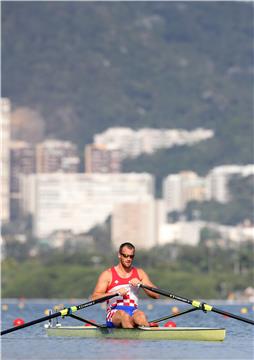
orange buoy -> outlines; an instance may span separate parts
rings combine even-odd
[[[164,324],[164,327],[176,327],[176,323],[172,321],[168,321],[168,322]]]
[[[19,326],[24,324],[26,322],[21,318],[17,318],[13,320],[13,325],[15,326]]]
[[[65,308],[64,304],[57,304],[59,305],[55,305],[53,309],[54,309],[55,312],[57,312],[64,309]]]
[[[243,314],[249,313],[248,312],[248,308],[246,307],[242,307],[244,308],[241,308],[240,312]]]
[[[172,308],[172,314],[174,314],[174,315],[179,313],[179,308],[175,306]]]
[[[154,306],[152,306],[154,305],[150,303],[148,304],[147,305],[147,310],[152,310]]]

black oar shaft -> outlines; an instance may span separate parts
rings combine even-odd
[[[232,313],[226,312],[228,311],[223,311],[219,309],[213,307],[212,310],[213,312],[226,316],[248,323],[254,325],[254,321],[250,319],[236,315]]]
[[[161,318],[149,321],[149,322],[156,323],[166,320],[179,316],[195,311],[200,309],[194,308],[190,308],[192,309],[189,309],[185,311],[171,315],[165,316],[166,317],[161,317]]]
[[[73,314],[70,314],[69,316],[84,323],[86,323],[99,328],[105,328],[105,326],[101,325],[89,320],[83,318]]]
[[[187,303],[191,305],[192,305],[192,301],[190,300],[176,295],[168,292],[168,291],[161,289],[155,288],[141,284],[140,287],[154,292],[159,294],[170,298],[176,300]]]
[[[112,298],[116,296],[118,296],[118,294],[114,294],[106,296],[78,305],[67,308],[66,308],[58,312],[29,322],[21,325],[17,326],[1,331],[1,336],[8,333],[19,330],[20,329],[49,320],[59,316],[63,316],[61,317],[67,316],[78,310],[103,302]]]
[[[230,317],[244,322],[247,323],[254,325],[254,321],[250,319],[233,314],[213,307],[213,306],[207,304],[203,304],[196,300],[192,300],[181,297],[173,294],[165,290],[159,289],[160,288],[155,288],[141,284],[140,283],[140,287],[154,292],[176,300],[190,304],[195,307],[207,311],[212,311],[216,313]]]
[[[16,326],[8,329],[6,330],[1,331],[1,335],[3,335],[26,327],[31,326],[38,323],[52,319],[56,317],[61,316],[61,313],[59,312],[44,317],[39,319],[28,322],[21,325]]]
[[[173,299],[179,301],[192,305],[192,301],[188,299],[184,298],[174,294],[169,293],[164,290],[161,290],[161,294],[165,296],[168,296]]]

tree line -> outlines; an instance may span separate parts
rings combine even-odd
[[[176,243],[154,248],[150,250],[138,250],[135,259],[135,265],[146,270],[154,283],[158,286],[189,297],[212,298],[227,298],[230,293],[242,291],[252,283],[254,273],[252,263],[253,243],[246,242],[239,245],[229,242],[222,245],[218,239],[206,239],[206,233],[198,246],[180,245]],[[48,249],[33,257],[21,261],[12,257],[6,257],[2,263],[2,297],[53,298],[81,298],[90,296],[98,276],[101,271],[117,263],[117,251],[106,252],[90,251],[84,248],[75,252],[71,249]]]

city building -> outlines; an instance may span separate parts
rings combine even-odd
[[[35,154],[35,147],[31,144],[24,141],[11,141],[10,144],[10,209],[11,219],[13,220],[21,216],[22,212],[21,213],[20,202],[21,197],[20,190],[20,176],[24,174],[30,174],[35,173],[36,169]]]
[[[103,132],[94,136],[94,143],[99,145],[103,144],[109,149],[120,149],[123,158],[127,157],[134,158],[144,153],[151,154],[159,149],[182,145],[186,145],[190,146],[200,141],[204,141],[214,136],[214,130],[199,128],[189,131],[181,129],[165,129],[143,128],[136,131],[130,128],[124,127],[112,127],[114,128],[109,128]]]
[[[159,243],[160,227],[165,224],[166,220],[165,211],[162,200],[156,200],[151,196],[147,196],[147,198],[137,202],[128,202],[115,204],[113,209],[112,218],[112,232],[111,230],[113,248],[118,249],[121,243],[126,242],[130,242],[134,244],[136,248],[143,249],[147,249],[151,248]]]
[[[219,235],[220,239],[224,240],[224,246],[228,246],[228,241],[229,241],[236,244],[241,245],[242,242],[249,241],[253,243],[254,243],[254,226],[251,222],[247,221],[244,222],[244,223],[233,226],[225,225],[217,223],[209,222],[204,222],[204,227],[208,228],[208,229],[216,231]]]
[[[184,221],[180,221],[175,223],[168,223],[161,226],[160,230],[159,245],[164,245],[168,243],[185,244],[195,246],[199,243],[200,239],[200,233],[201,229],[205,226],[205,223],[201,221],[189,222]]]
[[[68,141],[65,141],[50,139],[36,145],[36,173],[50,173],[55,172],[74,173],[78,172],[79,168],[80,159],[79,159],[76,145]]]
[[[0,189],[1,189],[0,196],[1,205],[0,214],[1,212],[0,218],[1,222],[6,223],[9,221],[10,217],[10,156],[10,151],[9,147],[10,137],[10,125],[11,105],[10,100],[6,98],[1,98],[0,101],[1,114],[0,121],[1,150],[0,153],[0,178],[1,182]]]
[[[117,149],[109,149],[104,145],[94,144],[86,145],[84,157],[85,161],[85,173],[121,173],[121,152]]]
[[[92,236],[91,235],[83,234],[75,234],[70,230],[58,230],[53,232],[47,237],[46,242],[50,247],[55,248],[61,248],[72,249],[76,249],[74,250],[79,252],[80,248],[89,247],[89,249],[93,249],[94,244],[94,240]]]
[[[254,175],[254,167],[253,163],[248,165],[227,165],[219,166],[214,168],[208,173],[206,178],[207,186],[207,196],[208,200],[215,200],[222,203],[227,203],[230,199],[230,192],[228,186],[229,181],[232,177],[237,175],[245,177],[245,176]]]
[[[206,182],[204,178],[200,177],[195,173],[191,171],[187,171],[176,174],[171,174],[164,178],[162,186],[163,198],[166,204],[166,208],[168,212],[176,211],[180,212],[184,210],[186,206],[189,201],[204,201],[206,197]]]
[[[112,128],[108,128],[105,132],[98,134],[94,134],[94,143],[100,145],[105,145],[109,149],[117,149],[121,151],[122,158],[131,157],[133,158],[139,156],[142,151],[141,146],[140,139],[136,136],[136,132],[130,128],[124,127],[116,127]]]
[[[87,232],[96,225],[104,223],[112,213],[114,205],[118,203],[133,202],[141,202],[149,196],[154,196],[154,179],[152,175],[144,173],[108,174],[78,174],[52,173],[50,174],[33,174],[22,177],[22,199],[23,209],[25,213],[30,213],[33,218],[33,231],[35,236],[42,238],[58,230],[71,230],[75,234]]]

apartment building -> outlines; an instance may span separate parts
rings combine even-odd
[[[69,141],[65,141],[50,139],[36,145],[36,173],[47,173],[58,172],[73,173],[78,172],[80,160],[78,156],[77,146]]]
[[[11,141],[10,146],[10,206],[11,218],[12,220],[17,218],[22,214],[20,204],[21,199],[20,186],[20,176],[26,174],[30,174],[35,173],[36,169],[35,148],[33,144],[28,143],[24,141]]]
[[[166,206],[168,212],[174,211],[178,211],[180,212],[184,210],[186,206],[189,201],[204,201],[206,197],[206,183],[204,178],[198,176],[195,172],[190,171],[186,171],[175,174],[171,174],[164,178],[162,186],[163,198],[165,200]]]
[[[85,146],[84,156],[85,162],[84,167],[86,173],[120,173],[122,169],[122,165],[121,164],[122,158],[120,150],[116,149],[108,149],[107,146],[98,144],[90,144]]]
[[[4,223],[9,221],[10,217],[10,156],[10,151],[9,147],[10,137],[10,123],[11,107],[11,103],[9,99],[5,98],[1,98],[0,101],[1,116],[0,117],[0,132],[1,140],[0,163],[0,178],[1,182],[0,189],[0,199],[1,203],[0,216],[0,220]]]
[[[102,144],[111,149],[119,149],[121,152],[123,157],[128,157],[133,158],[138,156],[143,153],[151,154],[159,149],[182,145],[188,145],[190,146],[200,141],[206,140],[214,136],[214,130],[199,128],[189,131],[182,129],[164,129],[144,128],[136,130],[125,127],[112,127],[114,128],[109,128],[103,132],[94,136],[94,144]]]
[[[49,235],[53,232],[59,230],[70,230],[77,234],[88,231],[93,227],[104,222],[112,213],[114,204],[129,202],[140,202],[149,195],[154,196],[154,179],[152,175],[144,173],[112,174],[80,174],[53,173],[49,174],[34,174],[22,177],[22,200],[23,208],[26,213],[30,213],[33,217],[33,227],[34,235],[41,238]]]
[[[210,200],[215,200],[222,203],[225,203],[229,201],[231,197],[228,185],[229,181],[232,177],[237,175],[243,177],[251,175],[254,175],[254,167],[253,163],[248,165],[227,165],[219,166],[214,168],[208,173],[206,178],[207,186],[207,198]]]
[[[121,243],[126,242],[130,242],[134,244],[136,248],[143,249],[149,249],[158,244],[160,240],[159,238],[161,226],[166,223],[166,214],[163,200],[157,200],[150,196],[147,197],[137,202],[135,201],[115,204],[113,209],[112,218],[112,243],[115,249],[118,249]]]

